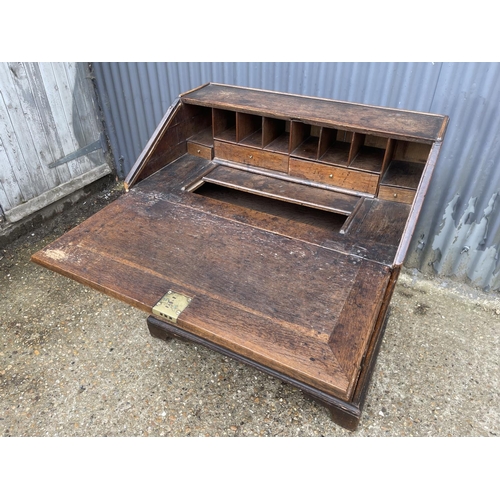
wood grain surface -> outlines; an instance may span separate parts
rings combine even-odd
[[[194,300],[178,319],[179,326],[255,360],[337,396],[348,397],[354,386],[359,366],[350,367],[347,360],[354,349],[358,366],[367,343],[362,338],[354,348],[348,333],[338,324],[353,288],[364,286],[358,281],[370,280],[370,293],[359,297],[356,306],[371,310],[377,307],[383,294],[384,272],[366,277],[361,258],[264,230],[248,223],[243,223],[210,213],[210,205],[194,208],[161,194],[161,177],[156,175],[148,179],[150,185],[133,190],[34,256],[34,261],[149,312],[157,301],[170,289],[189,295]],[[369,337],[375,320],[372,314],[360,316],[361,330]],[[191,193],[183,193],[185,199],[197,196]],[[196,158],[191,167],[204,160]],[[188,166],[179,161],[179,170]]]
[[[301,96],[214,84],[213,83],[191,93],[184,94],[183,101],[189,103],[215,107],[231,110],[242,110],[271,117],[286,117],[305,121],[325,123],[329,126],[338,127],[348,130],[367,131],[388,137],[415,139],[431,141],[441,139],[443,132],[443,126],[447,121],[446,117],[439,115],[371,106],[316,98],[305,98]]]

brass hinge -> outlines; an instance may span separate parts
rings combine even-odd
[[[177,319],[181,313],[185,310],[191,301],[192,298],[175,291],[169,290],[152,309],[152,313],[172,323],[177,323]]]

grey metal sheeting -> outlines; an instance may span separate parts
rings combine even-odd
[[[420,269],[424,274],[433,269],[438,274],[452,276],[488,290],[500,290],[500,207],[499,193],[500,187],[500,114],[497,109],[500,98],[500,63],[322,63],[318,62],[298,63],[208,63],[122,63],[102,62],[93,64],[108,133],[118,172],[123,177],[127,174],[166,111],[179,94],[208,82],[224,83],[341,100],[450,115],[450,122],[436,170],[405,263],[407,267]]]

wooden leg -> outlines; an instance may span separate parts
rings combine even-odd
[[[154,316],[149,316],[147,320],[147,325],[152,336],[164,340],[168,340],[171,338],[176,338],[193,342],[204,346],[238,361],[242,362],[255,368],[278,379],[288,383],[298,388],[303,392],[305,396],[326,407],[330,412],[332,420],[338,425],[349,430],[356,430],[360,419],[361,413],[359,406],[350,402],[345,402],[322,391],[301,382],[259,363],[231,351],[214,343],[183,330],[172,324],[163,321]]]

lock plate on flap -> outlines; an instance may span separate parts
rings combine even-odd
[[[152,313],[172,323],[176,324],[179,316],[188,306],[192,299],[185,295],[175,291],[169,290],[152,309]]]

